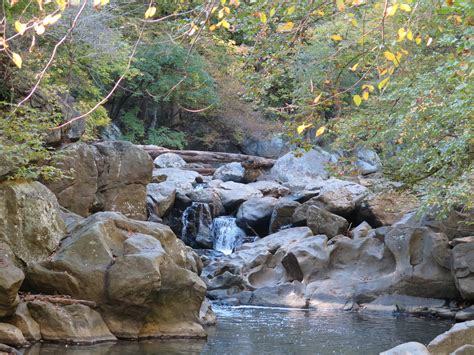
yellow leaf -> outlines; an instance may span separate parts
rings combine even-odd
[[[316,132],[316,137],[318,137],[322,135],[325,131],[326,127],[324,126],[320,127]]]
[[[398,41],[403,41],[405,38],[407,33],[406,32],[404,28],[400,28],[398,31]]]
[[[14,63],[17,67],[21,69],[22,65],[22,59],[20,55],[16,53],[12,52],[12,59]]]
[[[260,21],[264,24],[268,23],[267,22],[267,18],[266,14],[262,12],[261,14],[260,12]]]
[[[221,0],[221,5],[225,5],[226,4],[226,0]]]
[[[63,11],[65,10],[67,3],[67,1],[65,0],[56,0],[56,2],[60,10]]]
[[[303,122],[303,124],[297,127],[297,133],[300,134],[304,132],[307,128],[312,126],[311,122],[310,124],[304,124]]]
[[[38,25],[34,25],[36,26],[34,27],[37,34],[40,35],[44,34],[45,30],[45,26],[42,24],[36,24]]]
[[[230,29],[230,23],[225,20],[223,20],[220,22],[222,26],[223,27],[227,29]]]
[[[359,65],[359,63],[357,63],[350,68],[351,71],[355,71]]]
[[[152,17],[155,15],[157,10],[155,6],[150,6],[152,7],[149,7],[145,13],[145,19],[151,18]]]
[[[43,20],[42,22],[44,26],[51,25],[55,23],[61,18],[61,14],[56,14],[58,15],[50,16],[52,15],[47,15]]]
[[[395,5],[388,7],[387,11],[387,15],[390,16],[394,16],[398,9],[399,5],[400,4],[395,4]]]
[[[352,3],[354,6],[358,6],[363,4],[364,2],[364,0],[353,0]]]
[[[356,105],[356,106],[360,106],[360,105],[362,101],[361,97],[359,95],[355,95],[353,98],[353,100]]]
[[[355,19],[351,19],[351,22],[352,26],[357,27],[358,23]]]
[[[380,82],[379,81],[378,88],[380,90],[382,90],[388,83],[390,79],[390,77],[388,77],[384,79]]]
[[[314,99],[313,103],[316,104],[319,102],[322,96],[322,93],[321,93]]]
[[[369,91],[365,90],[362,95],[363,100],[367,101],[369,97]]]
[[[294,26],[294,23],[290,21],[290,22],[285,23],[278,26],[277,31],[278,32],[288,32],[292,30]]]
[[[218,19],[222,19],[224,16],[224,10],[222,9],[220,9],[218,13]]]
[[[342,41],[343,39],[340,35],[336,34],[332,35],[329,37],[334,41],[339,42],[337,41]]]
[[[400,10],[407,12],[411,12],[411,8],[410,5],[406,4],[401,4],[400,6]]]
[[[403,54],[407,55],[410,53],[408,51],[402,48],[400,50]]]
[[[407,39],[411,41],[413,41],[413,34],[411,30],[408,30],[407,34],[406,35]]]
[[[394,54],[389,51],[385,51],[384,54],[385,58],[390,61],[394,61],[396,58]]]
[[[341,11],[341,12],[345,10],[345,7],[344,0],[336,0],[336,6],[339,11]]]
[[[276,10],[277,9],[273,8],[271,9],[269,15],[270,13],[270,17],[273,17],[275,15],[276,11]]]
[[[15,30],[22,35],[24,34],[27,28],[27,25],[22,23],[19,21],[15,21]]]
[[[100,4],[100,0],[94,0],[93,2],[93,6],[96,7],[98,7]]]
[[[371,92],[375,91],[374,90],[374,86],[370,84],[366,84],[362,86],[362,89],[365,90],[367,89],[368,90]]]
[[[295,6],[292,6],[287,9],[287,13],[288,15],[292,15],[293,14],[295,10]]]
[[[109,0],[101,0],[100,2],[101,6],[104,6],[108,4],[109,2]]]
[[[209,29],[211,32],[215,30],[216,30],[217,26],[216,28],[216,25],[211,25],[209,28]]]
[[[419,36],[417,36],[415,40],[415,41],[417,45],[421,44],[422,40],[423,39]]]
[[[228,15],[230,14],[230,8],[226,6],[223,8],[225,13]]]

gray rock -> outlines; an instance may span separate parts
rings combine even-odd
[[[146,188],[147,194],[147,206],[149,215],[153,214],[159,217],[164,217],[173,206],[175,202],[176,194],[176,188],[174,184],[170,181],[166,181],[158,184],[154,183],[148,184]]]
[[[426,347],[426,346],[420,343],[416,342],[409,342],[402,344],[395,347],[386,351],[380,353],[380,355],[430,355],[430,353]]]
[[[355,211],[355,209],[359,207],[368,194],[368,189],[361,185],[352,182],[335,179],[329,179],[322,187],[317,198],[323,208],[335,214],[346,216]]]
[[[247,186],[251,187],[260,191],[264,196],[268,196],[277,198],[285,196],[290,194],[290,189],[274,181],[262,180],[247,184]]]
[[[376,152],[372,150],[365,148],[360,148],[356,150],[356,156],[358,159],[356,162],[357,167],[362,175],[370,174],[381,171],[382,165],[380,158]]]
[[[186,166],[186,161],[179,156],[179,155],[172,153],[166,153],[158,156],[153,162],[155,167],[158,168],[182,168]]]
[[[8,322],[18,328],[22,333],[27,340],[32,341],[37,341],[41,339],[41,333],[40,328],[38,324],[32,317],[25,302],[21,302],[16,309],[14,315],[8,318]]]
[[[80,304],[63,305],[53,304],[38,300],[36,300],[28,303],[28,309],[33,317],[39,325],[42,339],[49,341],[58,341],[70,343],[92,343],[106,341],[113,341],[117,339],[110,331],[105,323],[99,313],[87,306]]]
[[[191,192],[194,188],[193,184],[199,179],[202,178],[200,174],[194,171],[187,170],[183,170],[178,168],[162,168],[158,169],[153,169],[153,182],[160,183],[166,181],[174,184],[177,192],[185,195]]]
[[[39,182],[6,182],[0,184],[0,243],[6,244],[13,252],[15,264],[24,266],[47,258],[58,246],[66,231],[60,212],[58,203],[54,194]]]
[[[225,214],[225,209],[222,203],[221,198],[217,189],[212,187],[206,187],[204,188],[196,188],[191,192],[186,195],[192,200],[190,201],[194,202],[207,203],[211,210],[212,216],[215,217]]]
[[[362,222],[362,223],[358,225],[358,226],[351,230],[351,234],[352,238],[363,238],[368,236],[370,231],[372,230],[372,227],[366,222]]]
[[[14,348],[4,344],[0,344],[0,354],[5,355],[22,355],[22,353]]]
[[[455,324],[451,329],[441,334],[434,339],[429,343],[427,347],[430,353],[435,354],[446,355],[451,353],[455,351],[463,346],[467,344],[474,344],[474,321],[466,321],[468,322],[459,323]]]
[[[218,179],[224,181],[224,182],[229,181],[233,181],[239,183],[245,182],[245,169],[241,163],[236,162],[232,162],[224,165],[220,167],[215,171],[213,175],[214,179]]]
[[[293,153],[289,153],[278,159],[276,161],[271,170],[271,175],[281,182],[292,182],[303,187],[317,178],[327,179],[329,175],[326,164],[336,162],[335,158],[330,154],[320,148],[316,148],[304,153],[301,157],[296,157]]]
[[[65,147],[62,151],[64,157],[57,166],[69,174],[69,178],[46,184],[56,195],[60,204],[67,209],[84,217],[88,216],[92,211],[115,211],[123,213],[131,218],[146,220],[147,216],[146,209],[146,185],[151,181],[152,161],[147,153],[129,142],[117,141],[110,141],[89,145],[78,142]]]
[[[241,204],[251,198],[258,197],[262,197],[263,195],[260,191],[247,185],[233,182],[229,181],[220,184],[220,186],[217,190],[220,196],[223,205],[226,211],[230,212],[234,210]]]
[[[275,137],[264,139],[257,138],[251,137],[247,137],[244,141],[241,147],[242,151],[246,154],[259,156],[272,159],[276,159],[288,151],[287,145],[284,139],[280,137]]]
[[[212,248],[213,244],[212,231],[211,232],[212,224],[212,214],[209,205],[205,203],[193,202],[191,206],[186,209],[183,214],[184,225],[180,237],[186,244],[194,248]]]
[[[19,301],[18,293],[25,276],[22,270],[15,266],[10,258],[9,259],[10,253],[6,250],[7,246],[0,243],[0,318],[8,316],[14,313]]]
[[[24,346],[28,344],[27,340],[24,337],[21,331],[13,325],[5,323],[0,323],[0,343],[6,344],[11,346],[20,347]]]
[[[107,126],[100,131],[100,137],[102,140],[109,141],[114,141],[119,140],[122,138],[123,134],[120,129],[116,124],[112,122]]]
[[[402,295],[383,295],[378,297],[373,301],[364,305],[364,311],[380,311],[393,313],[394,312],[403,312],[410,313],[419,311],[420,309],[439,308],[443,307],[446,302],[442,299],[425,298]]]
[[[60,294],[95,302],[98,306],[97,310],[113,334],[120,338],[175,337],[204,337],[205,333],[197,318],[205,293],[205,286],[196,273],[196,258],[172,232],[169,227],[154,223],[133,220],[115,212],[101,212],[86,218],[77,225],[70,237],[64,240],[60,247],[50,259],[30,265],[27,271],[26,283],[31,291],[46,294]]]
[[[254,197],[244,202],[239,208],[236,221],[237,225],[252,234],[256,233],[261,236],[264,236],[268,233],[271,216],[274,208],[278,200],[272,197]]]
[[[474,243],[462,243],[455,246],[452,250],[453,257],[452,268],[452,272],[458,289],[463,299],[474,301]]]
[[[349,225],[346,219],[322,209],[314,205],[305,206],[304,204],[295,209],[293,217],[293,223],[299,225],[303,223],[308,225],[310,227],[314,234],[324,234],[331,238],[339,234],[346,234]]]
[[[372,226],[377,227],[391,225],[401,220],[403,216],[417,208],[419,204],[415,197],[406,193],[391,191],[376,194],[363,201],[359,210],[360,217],[369,222]]]
[[[465,308],[457,312],[456,313],[455,317],[456,321],[463,321],[474,320],[474,306],[470,306],[470,307]]]
[[[292,224],[292,218],[293,214],[298,206],[300,206],[300,203],[287,199],[281,199],[277,201],[277,202],[273,210],[270,221],[269,232],[270,234],[279,231],[282,226],[288,226]]]
[[[474,354],[474,345],[470,344],[466,344],[457,349],[453,352],[450,354],[455,355],[470,355]]]

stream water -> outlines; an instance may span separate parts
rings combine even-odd
[[[157,354],[294,354],[302,355],[311,354],[361,354],[366,355],[375,354],[405,342],[416,341],[426,344],[436,336],[450,328],[452,323],[448,321],[401,316],[396,317],[385,314],[368,313],[364,314],[335,311],[324,311],[255,307],[236,307],[214,306],[219,322],[217,326],[209,329],[208,341],[186,340],[160,341],[154,340],[100,344],[92,346],[68,346],[53,344],[37,344],[23,353],[33,355],[53,354],[58,355],[101,355],[118,354],[131,355],[142,354],[146,355]]]

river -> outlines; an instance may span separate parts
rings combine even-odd
[[[33,355],[53,354],[58,355],[101,355],[118,354],[131,355],[142,354],[146,355],[157,354],[294,354],[302,355],[312,354],[361,354],[366,355],[375,354],[405,342],[416,341],[426,344],[436,336],[450,328],[452,323],[448,321],[434,319],[371,313],[355,313],[339,311],[325,311],[256,307],[236,307],[214,306],[219,321],[217,326],[209,329],[209,337],[207,341],[185,340],[161,341],[154,340],[100,344],[92,346],[69,346],[53,344],[37,344],[23,353]]]

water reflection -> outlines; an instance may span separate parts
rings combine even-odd
[[[309,354],[375,354],[404,342],[413,341],[427,343],[437,335],[450,327],[451,323],[447,321],[409,317],[392,317],[385,315],[370,313],[361,314],[357,313],[289,309],[279,308],[224,307],[216,306],[215,310],[218,315],[219,323],[217,327],[209,329],[209,341],[184,340],[162,341],[153,340],[136,342],[124,342],[101,344],[90,346],[64,346],[52,344],[38,344],[24,352],[29,355],[64,354],[68,355],[143,354],[294,354],[302,355]]]

